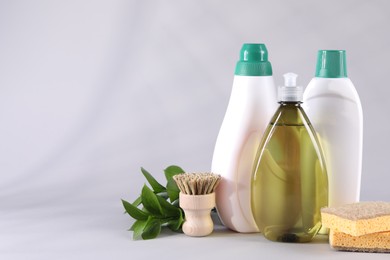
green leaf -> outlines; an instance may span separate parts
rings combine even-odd
[[[167,191],[163,191],[165,192],[156,193],[158,194],[155,194],[165,199],[168,199],[169,198],[168,195]]]
[[[181,168],[179,166],[171,165],[164,170],[165,176],[167,180],[167,191],[170,201],[172,202],[178,199],[179,197],[179,193],[180,191],[176,184],[177,183],[173,180],[173,176],[186,172]]]
[[[185,172],[181,167],[174,165],[170,165],[172,166],[167,167],[164,171],[167,182],[168,181],[175,175],[180,174]]]
[[[161,192],[166,191],[166,188],[162,185],[147,171],[143,168],[141,166],[141,170],[143,174],[153,189],[155,193],[157,193]]]
[[[147,220],[149,215],[132,204],[122,199],[122,203],[127,213],[132,217],[137,220]]]
[[[158,220],[153,218],[149,218],[147,222],[143,232],[142,235],[143,240],[152,239],[156,237],[160,234],[161,230],[161,222]]]
[[[147,223],[147,220],[138,220],[134,222],[130,229],[132,232],[133,230],[133,239],[136,240],[140,239],[143,232]]]
[[[179,198],[179,195],[180,191],[176,183],[173,179],[169,179],[167,185],[167,191],[170,201],[173,202]]]
[[[179,218],[168,221],[168,227],[173,231],[177,231],[181,228],[183,223],[184,223],[184,219],[183,215],[182,210],[179,210],[180,212]]]
[[[163,211],[161,206],[157,198],[157,195],[154,194],[152,190],[145,185],[143,186],[141,197],[142,195],[142,203],[144,207],[145,207],[147,211],[154,215],[161,216],[163,215]]]
[[[166,188],[162,185],[147,171],[141,167],[142,172],[151,187],[144,185],[140,196],[132,203],[122,200],[123,205],[127,213],[136,220],[133,224],[130,229],[133,233],[133,239],[151,239],[156,237],[160,234],[162,226],[168,226],[171,230],[176,231],[180,230],[184,221],[184,212],[179,206],[179,190],[172,176],[186,172],[181,168],[172,164],[163,171],[167,180],[167,186]]]
[[[137,207],[138,206],[142,203],[142,199],[140,195],[132,204]]]
[[[159,202],[162,208],[164,215],[169,217],[170,216],[179,216],[180,214],[180,210],[179,208],[174,206],[167,201],[163,198],[159,196],[157,196]]]

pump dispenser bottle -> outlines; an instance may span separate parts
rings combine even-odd
[[[360,190],[362,161],[363,139],[363,115],[361,103],[357,92],[351,80],[347,77],[346,54],[345,50],[320,50],[318,52],[316,72],[315,76],[310,82],[305,91],[303,96],[304,102],[303,106],[317,132],[323,149],[329,177],[329,206],[338,206],[351,203],[358,202],[360,198]]]
[[[301,106],[302,100],[302,87],[296,85],[296,74],[288,72],[285,76],[285,86],[279,87],[279,95],[280,105],[270,122],[261,141],[255,161],[255,165],[252,178],[252,192],[251,199],[253,215],[259,229],[268,240],[286,242],[308,242],[315,236],[321,227],[320,208],[328,205],[328,183],[326,169],[321,149],[315,133],[309,120]]]
[[[220,174],[222,178],[216,190],[216,207],[221,220],[225,226],[235,231],[245,233],[258,231],[257,227],[252,215],[250,202],[251,174],[256,151],[264,131],[277,106],[276,91],[272,74],[271,64],[268,60],[268,52],[264,44],[244,44],[241,49],[239,62],[237,62],[232,90],[227,110],[217,138],[212,161],[212,172]]]

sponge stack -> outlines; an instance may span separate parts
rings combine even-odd
[[[323,226],[330,229],[329,238],[330,245],[335,249],[349,251],[376,252],[390,252],[390,203],[386,202],[361,202],[335,207],[329,207],[321,209],[322,222]]]

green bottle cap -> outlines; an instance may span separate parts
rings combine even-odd
[[[235,71],[235,75],[248,76],[272,76],[272,69],[271,64],[268,60],[268,52],[264,44],[253,44],[245,43],[242,47],[240,53],[240,58],[236,65]]]
[[[347,77],[346,54],[345,50],[319,50],[318,53],[317,59],[316,72],[315,76],[323,78],[345,78]]]

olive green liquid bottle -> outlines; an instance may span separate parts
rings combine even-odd
[[[328,180],[322,152],[315,132],[309,120],[301,106],[302,88],[295,85],[297,75],[289,72],[285,77],[285,86],[280,89],[279,95],[280,105],[264,134],[257,153],[252,181],[251,203],[253,215],[259,229],[267,239],[274,241],[289,242],[309,242],[321,228],[321,221],[320,208],[328,205]]]

